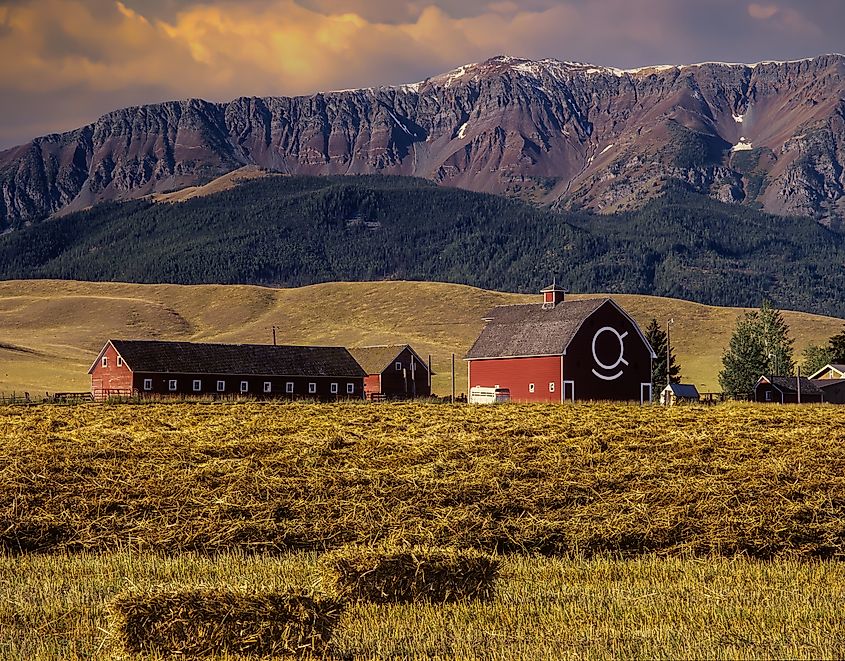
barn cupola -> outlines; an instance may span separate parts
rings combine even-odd
[[[543,296],[543,309],[552,309],[564,301],[566,292],[566,290],[556,284],[554,280],[552,284],[542,289],[541,293]]]

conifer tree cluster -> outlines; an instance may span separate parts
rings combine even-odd
[[[845,364],[845,328],[842,332],[830,338],[829,343],[829,360],[825,364],[829,363],[840,364]]]
[[[668,383],[680,383],[681,368],[676,359],[674,349],[669,345],[668,364],[668,374],[667,370],[667,344],[669,340],[667,333],[658,323],[656,319],[652,318],[644,333],[656,354],[656,358],[652,361],[652,375],[653,393],[657,394],[661,393]]]
[[[763,375],[776,376],[792,376],[795,366],[793,359],[793,340],[789,335],[789,329],[780,311],[766,301],[759,310],[746,313],[738,322],[722,360],[723,368],[719,375],[719,382],[724,392],[732,396],[745,397],[750,395],[758,379]]]

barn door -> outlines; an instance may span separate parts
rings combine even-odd
[[[641,383],[641,393],[640,404],[651,403],[652,399],[652,383]]]
[[[575,382],[572,380],[564,380],[563,383],[562,401],[574,403],[575,391]]]

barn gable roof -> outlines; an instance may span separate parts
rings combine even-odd
[[[604,305],[610,304],[631,321],[639,336],[649,349],[651,356],[655,357],[653,350],[634,320],[610,298],[565,300],[552,308],[545,309],[539,305],[506,305],[493,308],[484,318],[489,321],[464,358],[468,360],[486,358],[563,355],[586,319]]]
[[[409,344],[402,345],[387,345],[358,347],[350,348],[349,351],[362,368],[369,374],[381,374],[385,369],[392,368],[394,361],[405,349],[409,350],[422,365],[426,367],[426,363]]]
[[[809,376],[810,379],[817,379],[823,374],[829,371],[837,372],[839,374],[839,378],[845,378],[845,364],[828,364],[826,365]]]
[[[819,395],[823,393],[815,382],[805,377],[769,376],[761,376],[757,384],[768,383],[781,392],[785,394],[797,394],[798,388],[798,381],[800,377],[800,389],[802,394]]]
[[[340,347],[258,345],[250,344],[223,344],[157,341],[153,340],[110,340],[106,347],[110,343],[133,372],[241,375],[323,377],[364,377],[365,373],[346,348]],[[96,361],[89,372],[97,365]]]

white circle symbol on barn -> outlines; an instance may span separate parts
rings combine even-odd
[[[621,365],[627,366],[629,363],[624,357],[624,338],[628,335],[627,331],[621,334],[611,326],[606,326],[599,329],[595,334],[592,341],[592,352],[595,363],[603,372],[607,372],[607,374],[598,371],[594,368],[591,373],[603,380],[610,381],[617,379],[622,375],[624,370],[620,369],[614,373],[610,373]],[[619,343],[619,353],[617,359],[611,364],[605,363],[597,356],[596,346],[598,338],[606,331],[615,335]]]

